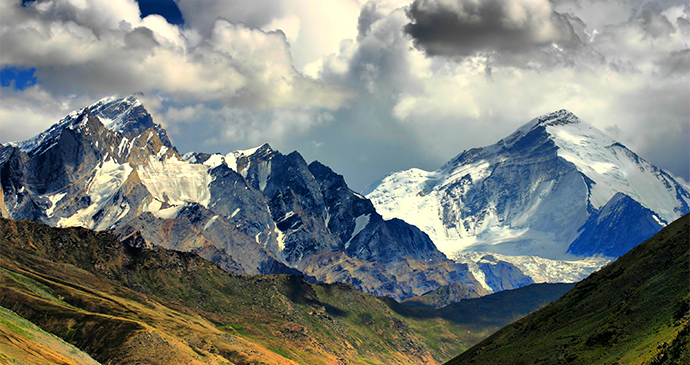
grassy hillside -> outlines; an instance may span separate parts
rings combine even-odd
[[[684,364],[690,364],[690,216],[686,215],[611,264],[581,282],[559,300],[501,330],[452,360],[448,364]]]
[[[447,360],[506,324],[557,298],[565,289],[545,290],[525,289],[521,306],[512,307],[494,296],[489,296],[453,309],[407,308],[391,300],[363,293],[347,284],[309,284],[300,277],[283,275],[241,276],[230,274],[194,254],[163,250],[143,250],[124,245],[108,232],[94,232],[80,228],[58,229],[31,222],[0,219],[0,304],[85,352],[103,364],[339,364],[437,364]],[[495,303],[488,308],[482,301]]]
[[[29,364],[40,365],[47,364],[80,365],[99,365],[91,357],[57,337],[44,331],[32,323],[5,308],[0,307],[0,364]]]

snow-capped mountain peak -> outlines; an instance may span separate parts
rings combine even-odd
[[[442,252],[451,257],[463,251],[484,251],[510,255],[535,255],[555,259],[568,259],[568,245],[584,233],[580,230],[591,215],[614,211],[603,207],[618,193],[624,194],[642,206],[634,211],[647,219],[656,215],[663,222],[671,222],[690,210],[690,191],[667,173],[649,163],[593,126],[566,110],[560,110],[534,119],[519,128],[512,134],[493,145],[464,151],[435,172],[413,169],[392,174],[382,180],[367,196],[386,219],[400,218],[419,227],[429,235]],[[655,233],[649,229],[632,240]],[[598,219],[615,225],[617,220]],[[631,202],[626,209],[633,209]]]
[[[128,129],[129,124],[133,124],[135,117],[135,108],[144,106],[136,96],[132,95],[124,98],[120,98],[113,96],[107,97],[100,100],[89,107],[92,113],[100,118],[106,128],[113,131],[117,131],[121,133]],[[154,123],[151,123],[145,127],[152,127]]]

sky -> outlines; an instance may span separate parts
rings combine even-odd
[[[533,118],[566,108],[656,165],[687,182],[690,178],[690,5],[684,0],[520,0],[140,0],[1,0],[0,5],[0,143],[25,140],[48,128],[70,112],[107,96],[143,93],[142,100],[156,122],[163,124],[180,152],[227,152],[254,147],[266,142],[285,154],[297,149],[308,161],[319,160],[344,176],[350,187],[358,191],[389,173],[414,167],[433,171],[464,150],[493,144]]]

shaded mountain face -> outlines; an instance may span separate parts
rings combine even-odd
[[[369,200],[349,189],[342,177],[318,161],[308,164],[297,151],[284,155],[266,144],[255,149],[221,154],[191,153],[181,156],[172,145],[164,129],[154,122],[139,100],[129,97],[124,99],[106,98],[89,107],[71,113],[51,128],[30,140],[0,147],[0,180],[2,184],[1,215],[15,219],[28,219],[60,227],[77,226],[98,230],[113,230],[125,241],[137,247],[161,247],[197,253],[230,272],[245,274],[274,273],[303,273],[318,281],[344,281],[377,295],[387,295],[400,300],[425,293],[442,285],[459,282],[478,295],[487,293],[469,273],[467,265],[448,260],[422,231],[400,220],[383,220]]]
[[[690,362],[690,287],[687,282],[690,277],[690,215],[685,215],[627,253],[611,264],[579,283],[559,300],[504,328],[451,361],[447,364],[515,364],[516,359],[525,364],[550,363],[587,364],[602,363],[633,364],[686,364]]]
[[[465,151],[434,172],[413,169],[392,174],[373,186],[367,196],[385,219],[399,218],[418,227],[430,236],[439,249],[450,257],[469,251],[489,252],[507,255],[530,255],[559,260],[580,256],[602,255],[619,256],[689,210],[690,190],[670,175],[647,162],[625,147],[567,111],[561,110],[535,119],[494,145]],[[618,238],[612,242],[600,232],[610,232]]]

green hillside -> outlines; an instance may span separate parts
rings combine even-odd
[[[109,232],[95,232],[79,228],[58,229],[32,222],[0,219],[0,305],[82,350],[101,363],[114,364],[386,364],[437,364],[447,360],[501,327],[556,299],[566,289],[524,289],[524,305],[513,308],[492,296],[475,299],[456,310],[449,309],[408,308],[388,299],[366,294],[347,284],[308,284],[302,277],[283,275],[240,276],[230,274],[194,254],[165,250],[143,250],[124,245]],[[495,302],[487,308],[481,301]]]
[[[611,264],[579,283],[559,300],[511,325],[507,326],[452,360],[447,364],[646,364],[690,364],[690,216],[686,215]]]

